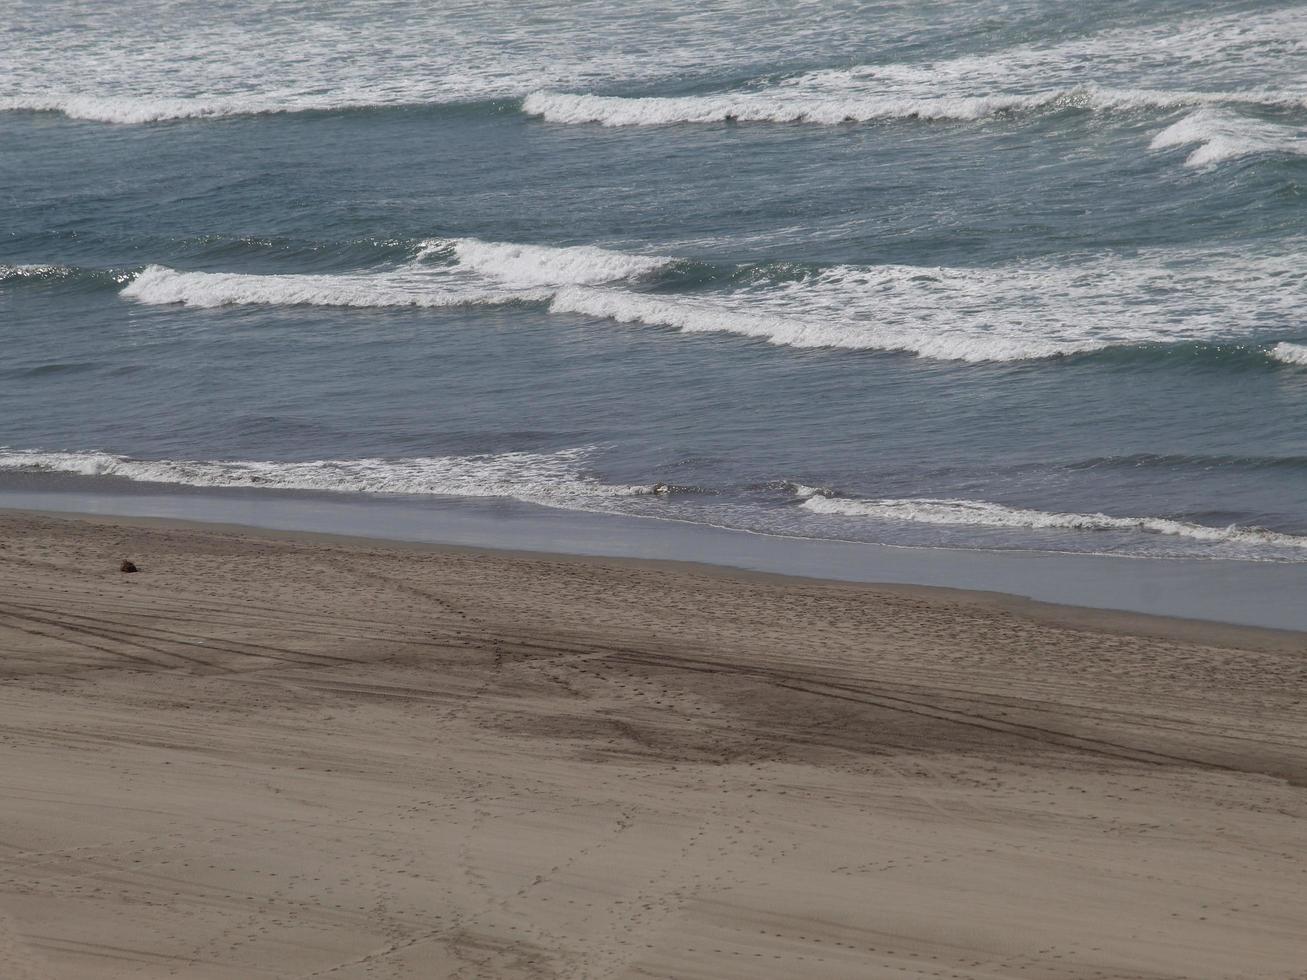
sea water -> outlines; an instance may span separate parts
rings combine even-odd
[[[363,499],[506,498],[558,508],[850,542],[1285,562],[1307,562],[1307,5],[1259,2],[691,3],[129,2],[97,5],[0,1],[0,480],[73,474],[101,484],[251,488],[266,496],[318,490]]]

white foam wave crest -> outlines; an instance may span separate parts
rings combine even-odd
[[[158,97],[126,95],[40,94],[0,98],[0,111],[55,112],[72,119],[121,124],[139,124],[175,120],[271,113],[307,111],[317,109],[342,109],[371,104],[371,100],[353,101],[349,98],[300,95],[266,96],[232,95],[220,96]]]
[[[778,345],[910,352],[923,357],[974,362],[1036,359],[1122,346],[1220,340],[1297,314],[1307,283],[1307,271],[1294,255],[1252,256],[1235,253],[1161,251],[1130,256],[1075,257],[993,268],[928,268],[900,265],[835,267],[789,282],[762,281],[707,295],[661,295],[609,288],[569,287],[557,291],[550,310],[669,327],[689,333],[724,332],[759,338]]]
[[[305,462],[243,461],[146,460],[100,452],[74,453],[0,450],[0,471],[112,477],[141,482],[216,488],[254,487],[268,489],[375,494],[442,495],[473,497],[507,497],[565,507],[571,501],[652,494],[649,487],[604,484],[586,475],[585,467],[592,450],[586,447],[545,454],[522,452],[482,455],[389,459],[322,460]]]
[[[954,499],[917,498],[860,499],[831,497],[817,494],[803,500],[800,507],[814,514],[936,525],[1045,530],[1139,532],[1172,536],[1205,542],[1266,547],[1307,548],[1307,537],[1250,527],[1230,526],[1221,528],[1166,518],[1146,517],[1117,517],[1099,513],[1086,514],[1049,512],[1013,507],[982,501]]]
[[[123,296],[147,304],[180,304],[201,308],[253,304],[384,308],[393,307],[445,308],[549,300],[551,292],[519,289],[467,281],[441,274],[441,270],[422,270],[409,267],[387,273],[324,275],[266,275],[180,271],[151,264],[121,291]]]
[[[632,98],[540,91],[523,99],[523,111],[551,122],[572,124],[597,123],[606,126],[650,126],[731,121],[752,122],[802,122],[825,124],[907,118],[934,120],[973,120],[1003,112],[1041,107],[1050,100],[1042,96],[993,96],[919,99],[886,97],[876,98],[820,98],[782,91],[761,93],[747,92],[705,96]]]
[[[1104,111],[1144,109],[1167,109],[1221,103],[1307,105],[1307,95],[1254,91],[1222,93],[1136,89],[1107,89],[1085,86],[1025,94],[947,95],[861,94],[848,73],[849,91],[816,92],[804,87],[801,80],[767,90],[702,96],[629,98],[543,91],[533,93],[523,100],[523,110],[552,122],[573,124],[596,123],[606,126],[651,126],[722,121],[833,124],[902,119],[937,121],[973,121],[1004,114],[1045,110],[1076,109]]]
[[[1275,345],[1268,353],[1273,359],[1285,364],[1307,367],[1307,345],[1282,342]]]
[[[666,257],[624,253],[591,246],[558,247],[482,241],[473,237],[425,242],[419,252],[420,258],[452,252],[461,267],[517,286],[533,286],[605,283],[647,275],[669,265],[673,260]]]
[[[462,239],[433,239],[420,245],[414,261],[389,271],[327,275],[185,272],[150,264],[122,292],[122,296],[149,304],[181,304],[198,307],[253,304],[429,308],[498,305],[515,302],[543,302],[553,297],[555,288],[572,284],[609,283],[637,278],[660,269],[674,260],[664,257],[622,253],[593,246],[554,247]],[[446,260],[444,264],[430,264],[432,258]]]
[[[1151,142],[1150,148],[1154,150],[1198,144],[1185,160],[1186,167],[1198,168],[1245,156],[1267,154],[1307,155],[1307,137],[1300,129],[1240,116],[1222,109],[1204,108],[1187,115],[1158,133]]]

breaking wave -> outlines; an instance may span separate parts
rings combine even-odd
[[[401,495],[447,495],[469,497],[505,497],[565,507],[569,501],[653,494],[652,488],[601,483],[585,473],[591,448],[577,448],[546,454],[522,452],[461,456],[384,459],[321,460],[304,462],[245,461],[146,460],[100,452],[74,453],[0,450],[0,472],[57,473],[96,477],[113,477],[140,482],[216,488],[253,487],[265,489]]]
[[[671,259],[620,253],[592,246],[554,247],[497,243],[467,238],[430,240],[419,245],[415,260],[391,271],[324,275],[185,272],[150,264],[121,291],[125,297],[149,304],[181,304],[198,307],[251,304],[304,305],[381,308],[394,307],[440,308],[548,301],[554,294],[551,288],[576,283],[606,283],[648,274],[668,264]],[[445,260],[443,264],[431,264],[432,258]]]
[[[1307,345],[1282,342],[1273,347],[1269,353],[1273,359],[1285,364],[1307,367]]]
[[[1112,89],[1084,86],[1025,94],[865,94],[852,84],[846,92],[810,92],[798,83],[764,90],[700,96],[631,98],[543,91],[532,93],[523,100],[523,111],[551,122],[574,124],[595,123],[607,126],[646,126],[724,122],[797,122],[827,125],[890,120],[973,121],[1006,114],[1068,110],[1117,111],[1144,109],[1168,109],[1215,104],[1245,104],[1287,106],[1307,106],[1307,95],[1261,91],[1223,93],[1137,89]]]
[[[1232,525],[1224,528],[1159,517],[1117,517],[1099,513],[1087,514],[1050,512],[1012,507],[981,501],[954,499],[917,498],[864,499],[834,497],[815,490],[799,504],[805,510],[815,514],[923,524],[1036,530],[1107,531],[1158,534],[1212,543],[1266,547],[1307,548],[1307,537],[1277,532],[1261,528]]]
[[[325,275],[268,275],[198,272],[184,272],[151,264],[123,289],[122,295],[146,304],[180,304],[201,308],[231,305],[258,304],[383,308],[394,307],[442,308],[491,305],[548,300],[549,292],[479,286],[422,274],[421,270],[405,269],[388,273]]]
[[[1151,141],[1150,148],[1156,150],[1182,146],[1197,145],[1184,162],[1187,167],[1196,168],[1210,166],[1227,160],[1253,155],[1277,154],[1307,156],[1307,136],[1300,129],[1239,116],[1226,110],[1211,108],[1204,108],[1187,115],[1160,132]]]
[[[624,253],[591,246],[555,247],[492,242],[471,238],[426,241],[419,251],[419,259],[448,254],[456,258],[460,267],[492,277],[497,280],[523,286],[605,283],[648,275],[671,264],[674,260],[666,257]]]

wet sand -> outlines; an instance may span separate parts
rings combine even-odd
[[[1307,978],[1307,636],[1028,603],[980,593],[825,582],[674,564],[446,548],[106,518],[73,519],[7,512],[0,527],[0,978],[616,977]]]

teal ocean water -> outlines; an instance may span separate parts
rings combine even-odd
[[[431,9],[377,2],[0,3],[0,481],[67,480],[429,499],[504,497],[559,508],[665,519],[780,535],[913,545],[1302,562],[1307,551],[1307,5],[1244,2],[710,3],[447,3]]]

